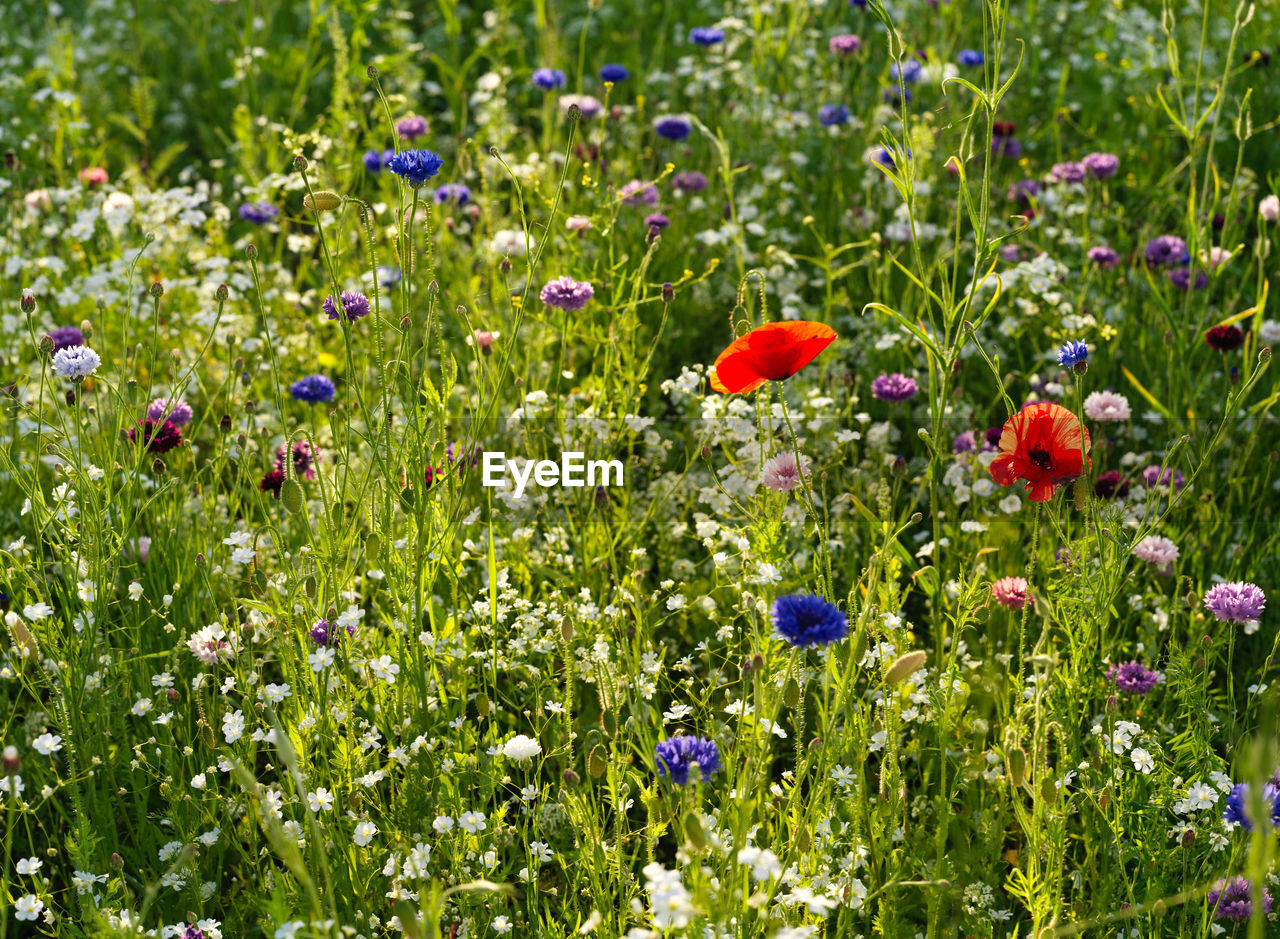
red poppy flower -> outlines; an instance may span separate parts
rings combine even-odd
[[[824,324],[808,321],[785,321],[765,324],[738,338],[720,354],[715,363],[716,372],[711,381],[713,390],[731,393],[746,393],[756,390],[770,380],[781,381],[793,375],[809,363],[837,337],[835,331]]]
[[[1077,477],[1081,474],[1090,444],[1089,434],[1075,414],[1068,409],[1054,403],[1036,403],[1028,406],[1010,418],[1004,425],[999,442],[1000,453],[990,465],[991,476],[998,485],[1009,486],[1020,480],[1026,480],[1026,488],[1032,502],[1045,502],[1051,498],[1056,487]]]

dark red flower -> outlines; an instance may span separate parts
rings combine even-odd
[[[1004,425],[999,442],[1000,453],[991,464],[990,471],[995,483],[1004,486],[1012,485],[1019,480],[1025,480],[1031,502],[1045,502],[1051,498],[1056,487],[1079,476],[1086,464],[1090,441],[1088,432],[1073,412],[1055,403],[1042,402],[1029,405],[1009,419]]]
[[[1097,478],[1094,485],[1094,493],[1101,498],[1123,497],[1130,491],[1130,481],[1117,471],[1108,471]]]
[[[283,484],[285,480],[285,475],[282,471],[273,469],[265,474],[259,482],[259,489],[265,492],[270,492],[275,498],[279,498]]]
[[[809,363],[837,337],[835,331],[824,324],[808,321],[785,321],[765,324],[738,338],[720,354],[715,363],[716,372],[711,381],[713,390],[731,393],[750,393],[771,380],[780,381],[793,375]]]
[[[150,418],[144,418],[138,421],[138,427],[129,431],[129,440],[134,443],[138,442],[140,429],[142,441],[150,452],[163,455],[181,444],[182,438],[178,427],[170,421],[158,422]]]
[[[1205,336],[1206,343],[1211,347],[1221,352],[1228,352],[1238,348],[1244,343],[1244,334],[1236,325],[1219,325],[1208,330]]]

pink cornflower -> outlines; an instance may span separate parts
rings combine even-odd
[[[1179,558],[1180,551],[1176,544],[1171,540],[1161,536],[1151,535],[1141,540],[1133,549],[1133,554],[1141,560],[1166,568]]]
[[[784,451],[765,462],[762,471],[762,482],[768,489],[778,492],[791,492],[800,486],[802,477],[809,475],[809,460],[805,456],[799,464],[793,451]]]
[[[1028,581],[1022,577],[1009,576],[996,581],[992,585],[992,595],[998,604],[1016,610],[1020,610],[1034,599],[1028,592]]]
[[[1113,421],[1118,422],[1130,420],[1131,415],[1129,401],[1121,394],[1108,390],[1095,392],[1087,396],[1083,404],[1085,415],[1094,421]]]

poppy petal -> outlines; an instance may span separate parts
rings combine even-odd
[[[745,393],[756,390],[769,380],[783,380],[790,377],[808,364],[836,338],[836,332],[825,324],[809,321],[786,321],[765,324],[736,339],[717,358],[715,364],[716,373],[711,383],[714,390],[732,393]]]

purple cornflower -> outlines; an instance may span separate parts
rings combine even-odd
[[[1119,160],[1114,154],[1099,152],[1095,152],[1086,155],[1082,158],[1081,163],[1091,176],[1097,179],[1103,179],[1108,178],[1115,174],[1118,168]]]
[[[991,149],[993,156],[1014,159],[1020,158],[1023,152],[1023,146],[1017,139],[1009,136],[993,137],[991,144]]]
[[[704,190],[708,184],[707,177],[698,170],[677,172],[672,179],[672,187],[679,191],[689,193],[695,193]]]
[[[655,748],[655,759],[658,775],[667,777],[677,784],[682,786],[688,783],[691,766],[697,764],[701,780],[707,780],[721,768],[721,758],[717,747],[713,740],[706,738],[681,735],[658,742]]]
[[[882,374],[871,381],[871,389],[873,397],[879,400],[890,402],[900,402],[908,400],[915,396],[919,388],[915,380],[900,373]]]
[[[900,64],[896,62],[891,63],[889,70],[890,77],[896,81],[900,78],[903,83],[911,84],[917,81],[922,77],[923,65],[917,60],[913,58],[905,61]]]
[[[658,200],[658,193],[656,188],[652,183],[648,183],[638,179],[633,179],[625,184],[619,189],[618,194],[622,202],[627,205],[655,205]]]
[[[294,443],[288,451],[283,444],[277,449],[274,464],[275,470],[284,473],[286,456],[291,453],[291,462],[295,475],[301,475],[304,479],[311,480],[317,476],[314,467],[319,461],[319,453],[313,449],[308,441],[302,440]]]
[[[599,74],[602,81],[615,84],[629,78],[629,70],[620,64],[610,63],[601,67]]]
[[[336,388],[332,380],[323,375],[315,374],[296,380],[290,387],[290,393],[295,400],[310,404],[333,401],[336,393]]]
[[[464,467],[475,467],[481,460],[481,451],[478,445],[459,446],[451,442],[446,445],[446,459],[451,464],[458,464]]]
[[[545,305],[569,312],[580,311],[594,295],[594,290],[591,284],[584,282],[578,282],[567,276],[562,276],[548,282],[540,291],[540,298]]]
[[[695,27],[690,30],[689,37],[690,41],[697,45],[705,47],[716,45],[723,42],[725,38],[725,32],[719,28],[711,27]]]
[[[1025,179],[1011,185],[1008,190],[1007,196],[1010,200],[1015,202],[1021,207],[1029,207],[1034,197],[1038,196],[1041,191],[1040,183],[1030,179]]]
[[[1185,267],[1180,267],[1168,272],[1168,280],[1177,288],[1185,292],[1192,287],[1192,273],[1190,269]],[[1200,290],[1207,286],[1208,280],[1206,273],[1202,271],[1195,273],[1194,289]]]
[[[681,141],[687,138],[692,130],[692,124],[686,117],[669,115],[657,118],[653,125],[655,131],[660,137],[672,141]]]
[[[146,416],[154,421],[161,422],[165,420],[171,421],[174,425],[180,428],[187,425],[193,419],[193,408],[185,401],[180,399],[157,397],[148,404]]]
[[[1114,250],[1106,246],[1096,246],[1089,249],[1086,256],[1092,262],[1102,267],[1114,267],[1118,262],[1118,255]]]
[[[180,939],[205,939],[205,934],[201,929],[194,925],[188,925],[185,929]]]
[[[269,203],[265,202],[247,203],[241,205],[238,210],[240,218],[256,225],[262,225],[274,219],[278,214],[278,209]]]
[[[801,648],[829,645],[844,638],[848,632],[848,622],[846,616],[834,604],[819,596],[808,594],[793,594],[777,597],[772,608],[772,619],[777,634],[792,645]]]
[[[85,339],[80,329],[74,326],[60,326],[53,329],[48,333],[48,337],[54,341],[53,353],[65,348],[81,346],[85,345]]]
[[[1238,783],[1232,789],[1227,798],[1222,818],[1228,823],[1239,825],[1247,831],[1253,830],[1253,821],[1249,814],[1251,786],[1247,783]],[[1263,808],[1270,807],[1271,823],[1276,826],[1280,826],[1280,770],[1277,770],[1271,780],[1263,785]]]
[[[957,434],[953,441],[953,452],[958,454],[972,452],[977,448],[976,433],[970,429]]]
[[[368,315],[370,311],[370,306],[368,298],[360,292],[343,290],[341,294],[341,301],[345,319],[349,324]],[[322,307],[330,320],[340,319],[331,294],[324,299]]]
[[[1243,877],[1236,877],[1229,880],[1219,880],[1206,896],[1206,902],[1211,911],[1215,911],[1215,918],[1221,920],[1246,920],[1251,918],[1253,911],[1253,887],[1250,881]],[[1272,897],[1264,887],[1260,893],[1264,913],[1270,913],[1272,906]]]
[[[983,447],[984,451],[992,451],[998,449],[999,441],[1003,432],[1002,426],[989,427],[984,435],[984,443]]]
[[[396,175],[401,177],[411,188],[417,189],[422,187],[428,179],[435,176],[443,165],[443,160],[436,154],[430,150],[413,149],[394,154],[385,162],[386,168]]]
[[[1218,584],[1208,590],[1204,597],[1204,607],[1221,622],[1246,623],[1256,622],[1264,611],[1266,599],[1265,593],[1253,583],[1239,581],[1227,583]]]
[[[1180,491],[1184,484],[1184,476],[1179,470],[1169,467],[1163,467],[1153,464],[1146,467],[1141,474],[1144,485],[1147,489],[1172,485],[1174,491]]]
[[[980,51],[970,49],[960,50],[958,57],[958,61],[960,65],[968,67],[976,67],[984,64],[985,60],[984,54]]]
[[[667,216],[661,213],[651,213],[645,217],[644,223],[648,228],[661,230],[669,227],[670,221]]]
[[[1161,235],[1149,241],[1145,249],[1145,257],[1147,265],[1152,267],[1163,266],[1170,267],[1186,263],[1190,258],[1186,243],[1176,235]]]
[[[356,631],[355,624],[350,624],[344,628],[325,619],[318,619],[309,632],[310,638],[319,646],[326,647],[337,647],[341,642],[344,630],[348,636],[354,636]]]
[[[1087,174],[1085,164],[1077,162],[1062,162],[1054,165],[1050,171],[1050,177],[1054,182],[1073,183],[1083,182]]]
[[[549,91],[565,87],[566,75],[561,69],[539,68],[533,72],[532,77],[533,84],[544,91]]]
[[[423,117],[414,115],[406,117],[397,122],[395,127],[400,139],[411,141],[428,133],[428,121]]]
[[[436,204],[443,204],[449,201],[453,201],[460,205],[466,205],[471,199],[471,191],[465,184],[447,183],[437,188],[433,197]]]
[[[854,34],[841,34],[830,38],[829,43],[829,51],[834,54],[845,56],[850,55],[860,50],[862,44],[860,38]]]
[[[1121,665],[1111,665],[1107,673],[1107,678],[1120,690],[1130,694],[1144,695],[1151,691],[1160,682],[1160,674],[1147,668],[1135,660]]]
[[[821,124],[826,127],[845,125],[849,122],[851,116],[848,107],[843,104],[821,106],[818,113],[818,119]]]

